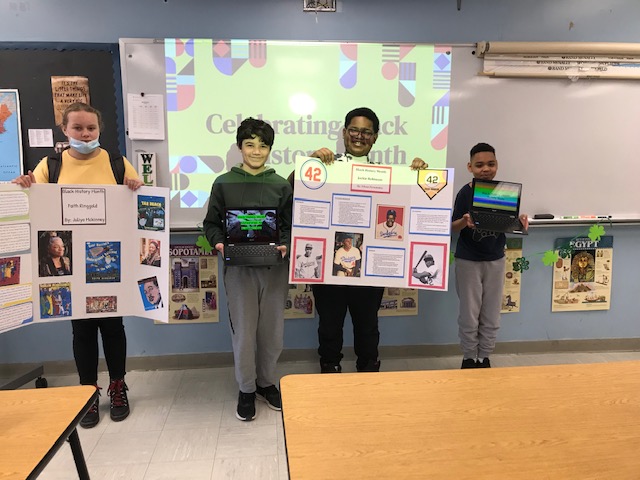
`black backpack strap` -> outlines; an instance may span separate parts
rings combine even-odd
[[[110,160],[111,168],[117,183],[121,185],[124,183],[125,171],[125,166],[123,157],[121,155],[113,156],[108,152]]]
[[[59,177],[61,166],[61,159],[62,153],[56,153],[47,157],[48,175],[48,183],[57,183]]]

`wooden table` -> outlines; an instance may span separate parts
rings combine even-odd
[[[77,433],[76,426],[93,403],[97,395],[97,389],[92,386],[76,386],[70,387],[31,389],[0,391],[0,480],[20,480],[36,478],[68,438],[81,480],[88,479],[89,476]]]
[[[447,479],[461,480],[574,479],[640,479],[640,361],[609,363],[482,369],[311,375],[289,375],[281,380],[286,448],[291,480],[308,479],[420,479],[424,480]]]

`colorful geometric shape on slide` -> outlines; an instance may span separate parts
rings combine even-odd
[[[186,191],[182,191],[184,192],[180,192],[181,208],[196,208],[201,205],[197,205],[198,201],[198,192]]]
[[[181,208],[202,208],[206,206],[209,198],[209,191],[204,191],[193,190],[185,192],[180,192]]]
[[[251,65],[255,68],[259,68],[263,67],[266,63],[267,59],[267,42],[263,40],[250,40],[249,43],[249,61]]]
[[[347,43],[342,43],[340,47],[339,66],[340,84],[343,88],[348,89],[353,88],[357,82],[357,44]]]
[[[221,173],[224,169],[224,163],[223,159],[219,156],[212,155],[210,156],[200,156],[200,161],[198,166],[197,173]]]
[[[450,92],[448,91],[436,101],[432,108],[431,142],[432,147],[436,150],[444,149],[447,145],[448,133]]]
[[[389,62],[382,65],[381,71],[383,78],[387,80],[392,80],[397,77],[399,71],[397,63],[393,62]]]
[[[165,85],[168,111],[180,111],[189,108],[193,103],[195,99],[195,84],[193,50],[193,40],[183,41],[179,39],[167,39],[165,42]]]
[[[178,38],[174,39],[165,39],[165,55],[170,56],[176,57],[181,56],[185,54],[193,58],[194,52],[194,43],[193,39],[183,39]]]
[[[413,49],[415,45],[408,44],[404,44],[399,46],[399,59],[400,61],[404,59]]]
[[[169,172],[172,174],[205,174],[220,173],[224,167],[224,161],[218,156],[195,156],[187,155],[185,156],[171,156],[169,162]]]
[[[431,145],[434,150],[441,150],[447,147],[448,132],[448,125],[432,125],[431,130]]]
[[[436,46],[434,50],[433,73],[432,77],[433,89],[444,89],[448,90],[450,88],[451,74],[451,51],[450,47],[442,46]]]
[[[188,189],[189,185],[189,177],[186,175],[178,173],[179,174],[175,174],[171,173],[171,191],[180,191]]]
[[[249,54],[248,44],[247,41],[235,41],[221,40],[212,45],[212,49],[213,63],[217,70],[224,75],[231,76],[242,67],[243,64],[247,61]]]
[[[398,100],[400,105],[406,107],[410,106],[415,102],[416,88],[416,63],[409,63],[401,62],[400,66],[398,88]]]
[[[248,40],[231,40],[231,57],[235,59],[249,59],[249,44]]]
[[[397,78],[399,71],[398,64],[400,60],[400,46],[396,44],[382,44],[382,65],[381,72],[384,79],[391,80]]]

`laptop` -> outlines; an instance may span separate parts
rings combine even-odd
[[[225,228],[224,259],[225,265],[240,266],[268,266],[280,264],[283,260],[281,253],[276,247],[280,244],[278,221],[278,212],[276,208],[225,208]]]
[[[472,205],[470,211],[471,217],[477,228],[491,231],[526,235],[527,233],[519,219],[522,184],[511,182],[479,179],[474,178],[472,184]]]

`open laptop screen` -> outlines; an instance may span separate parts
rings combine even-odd
[[[473,208],[485,209],[493,211],[500,211],[518,214],[520,199],[522,185],[518,183],[474,179],[473,199],[472,204]]]
[[[265,243],[279,243],[278,221],[276,208],[257,208],[247,209],[225,208],[225,232],[227,244]]]

